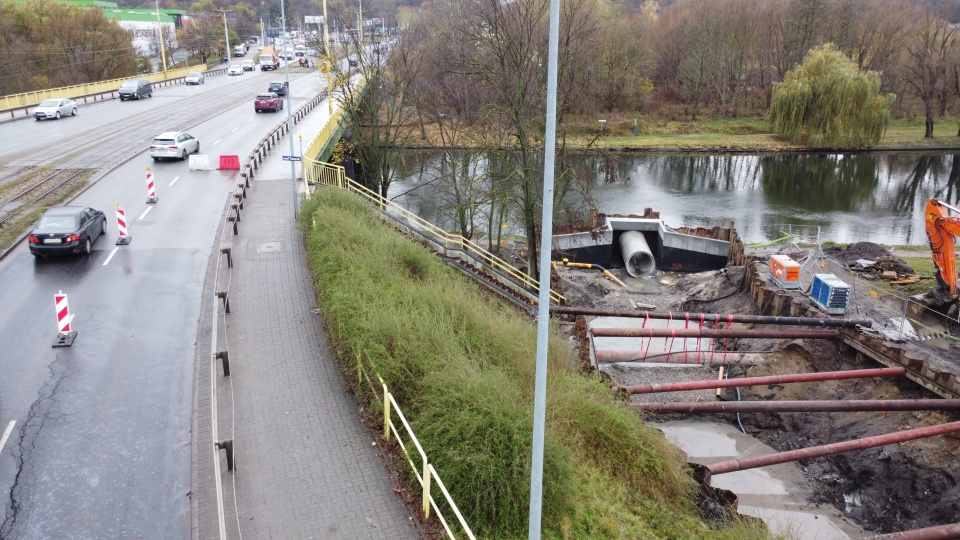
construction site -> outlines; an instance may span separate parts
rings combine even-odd
[[[874,277],[884,272],[910,275],[910,267],[882,246],[865,242],[828,250],[792,239],[758,248],[745,248],[733,226],[691,230],[668,228],[649,210],[642,216],[595,216],[591,232],[555,236],[553,287],[564,296],[563,305],[550,308],[553,316],[579,354],[584,370],[596,370],[609,378],[611,390],[681,446],[705,489],[718,491],[729,506],[767,521],[774,533],[787,538],[861,538],[898,532],[895,538],[960,538],[960,382],[960,330],[954,308],[933,309],[920,298],[899,297],[877,286]],[[730,431],[749,439],[717,454],[712,436]],[[787,464],[799,478],[774,482],[792,487],[755,488]],[[749,480],[725,481],[735,471],[754,471]],[[727,433],[719,438],[723,445],[737,437]],[[752,441],[760,441],[767,449],[759,452]]]

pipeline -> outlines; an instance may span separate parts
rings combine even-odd
[[[722,474],[783,463],[842,453],[855,450],[859,450],[951,433],[960,432],[960,421],[943,424],[877,436],[812,447],[755,457],[720,462],[704,466],[705,474],[704,480],[709,486],[709,480],[712,475]]]
[[[762,353],[728,352],[709,350],[662,353],[647,355],[637,351],[624,351],[604,349],[598,349],[595,354],[598,362],[641,362],[697,364],[711,365],[715,362],[722,360],[726,363],[757,364],[764,361],[763,355],[774,353],[778,351],[766,351]]]
[[[574,306],[550,306],[550,313],[557,314],[622,317],[698,321],[702,324],[706,322],[731,322],[757,324],[794,325],[832,327],[871,327],[872,321],[868,319],[843,319],[799,317],[765,316],[729,314],[715,314],[684,312],[677,313],[629,310],[602,309]]]
[[[565,259],[562,261],[552,261],[553,267],[560,266],[589,269],[596,269],[601,271],[603,275],[609,278],[616,283],[624,288],[628,288],[627,286],[607,269],[597,264],[569,262],[569,261]]]
[[[862,540],[941,540],[960,539],[960,523],[935,526],[925,528],[866,537]]]
[[[636,231],[627,231],[620,235],[619,241],[621,252],[628,274],[636,278],[652,273],[655,268],[655,259],[642,232]]]
[[[730,379],[680,382],[676,383],[648,384],[618,387],[617,390],[624,390],[632,394],[642,394],[736,387],[803,382],[808,382],[895,376],[902,376],[907,371],[902,366],[893,368],[882,368],[811,373],[806,373]]]
[[[689,338],[715,338],[719,339],[732,338],[815,339],[835,339],[839,337],[839,332],[834,330],[781,330],[749,329],[665,328],[592,328],[591,331],[594,337],[638,337],[643,338],[666,337]]]
[[[630,407],[639,410],[663,413],[704,413],[709,414],[770,412],[775,413],[820,412],[885,411],[920,411],[943,410],[960,410],[960,400],[930,399],[919,399],[915,400],[827,400],[805,401],[688,402],[646,402],[632,403]]]

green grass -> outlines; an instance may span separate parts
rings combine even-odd
[[[348,193],[329,188],[318,191],[304,206],[300,216],[318,303],[345,378],[356,380],[356,359],[384,379],[459,508],[479,538],[526,538],[529,494],[536,325],[529,317],[492,299],[427,251],[384,225],[364,203]],[[754,521],[736,521],[721,528],[701,521],[694,500],[695,486],[681,452],[636,414],[615,401],[605,382],[594,375],[580,375],[576,359],[562,340],[553,335],[550,345],[544,472],[543,538],[767,539],[766,528]],[[377,395],[360,385],[355,389],[363,400],[375,403]],[[408,489],[419,494],[419,485],[408,478]],[[405,461],[396,468],[407,469]]]

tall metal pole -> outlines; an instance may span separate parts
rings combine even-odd
[[[291,107],[284,107],[287,111],[287,130],[289,137],[289,154],[291,158],[290,164],[293,187],[294,213],[295,220],[299,210],[298,185],[297,181],[295,163],[292,159],[294,155],[293,127],[292,118]],[[289,102],[291,95],[289,71],[289,62],[284,58],[285,81],[287,89],[286,96]],[[281,0],[281,32],[286,40],[286,26],[284,0]],[[287,46],[285,41],[284,46]]]
[[[226,19],[226,12],[233,11],[233,9],[229,10],[223,10],[215,9],[215,11],[220,11],[223,15],[223,19],[225,39],[225,47],[227,58],[227,64],[231,63],[231,58],[229,41],[228,30]]]
[[[157,16],[158,33],[159,37],[161,53],[161,57],[163,69],[166,74],[167,69],[167,65],[165,57],[165,51],[163,33],[160,19],[159,4],[159,0],[155,0]]]
[[[327,81],[327,87],[328,115],[332,117],[333,113],[332,102],[332,81],[333,55],[330,46],[327,12],[327,1],[323,0],[323,30],[325,54],[324,59],[325,73]]]
[[[547,358],[549,338],[550,276],[551,264],[556,132],[559,23],[559,0],[551,0],[550,4],[546,120],[544,143],[544,172],[541,229],[541,245],[539,273],[538,320],[532,448],[531,481],[529,512],[528,540],[540,540],[541,536],[543,465],[547,379]]]
[[[362,0],[359,0],[358,4],[359,4],[358,10],[359,24],[358,36],[359,38],[359,57],[361,68],[363,65],[363,47],[364,43],[363,36],[363,28],[362,5]]]

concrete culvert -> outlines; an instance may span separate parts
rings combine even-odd
[[[623,258],[628,273],[633,277],[638,278],[653,272],[655,268],[655,260],[645,239],[643,233],[636,231],[626,231],[620,237],[620,245]]]

